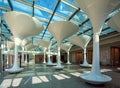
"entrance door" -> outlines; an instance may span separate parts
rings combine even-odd
[[[83,55],[82,52],[76,52],[76,64],[82,64],[83,60],[81,59],[83,59]]]
[[[118,47],[111,47],[111,58],[110,62],[111,60],[111,65],[114,66],[120,66],[120,48]]]
[[[44,56],[42,55],[35,55],[35,64],[39,64],[44,62],[43,61]]]

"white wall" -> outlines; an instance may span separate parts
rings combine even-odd
[[[70,59],[71,63],[76,63],[76,57],[75,52],[70,52]]]

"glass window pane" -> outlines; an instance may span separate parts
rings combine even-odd
[[[58,0],[35,0],[35,5],[41,6],[48,9],[53,10],[55,7]]]
[[[87,18],[88,18],[86,14],[80,11],[71,19],[74,20],[80,23],[84,22]]]
[[[68,18],[73,14],[74,11],[75,13],[75,9],[61,2],[58,7],[56,12]]]
[[[14,1],[11,0],[13,5],[13,9],[19,11],[27,13],[31,15],[32,15],[32,7],[21,3],[19,2],[17,2],[13,0]]]
[[[9,5],[7,0],[0,0],[0,7],[5,7],[9,8]]]
[[[51,15],[51,14],[41,10],[35,9],[35,14],[34,15],[41,18],[50,19]]]

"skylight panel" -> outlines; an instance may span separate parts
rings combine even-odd
[[[93,26],[92,25],[91,21],[87,21],[84,25],[89,27]]]
[[[13,6],[14,11],[15,10],[24,12],[32,15],[32,7],[29,6],[15,1],[11,1]]]
[[[106,35],[110,33],[116,31],[111,28],[109,29],[108,29],[104,31],[102,31],[100,35]]]
[[[35,9],[35,16],[37,16],[41,18],[48,19],[49,20],[51,16],[51,14],[41,10]]]
[[[0,6],[7,7],[8,9],[9,5],[7,0],[0,0]]]
[[[58,7],[57,9],[57,13],[58,13],[68,18],[69,17],[73,14],[73,11],[74,13],[76,9],[73,8],[61,2]]]
[[[91,36],[93,34],[93,30],[90,30],[84,33],[85,34]]]
[[[86,14],[81,12],[77,12],[79,13],[75,13],[77,14],[71,19],[78,22],[79,24],[83,22],[88,18]]]
[[[66,20],[62,18],[55,15],[54,14],[52,21],[53,22],[59,21],[63,21]]]
[[[56,7],[55,6],[58,1],[59,0],[35,0],[35,4],[49,9],[52,10]]]

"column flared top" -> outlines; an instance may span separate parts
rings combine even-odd
[[[104,22],[108,15],[109,14],[114,10],[116,9],[116,6],[117,8],[120,3],[120,0],[75,0],[78,5],[81,9],[85,11],[90,19],[90,20],[92,23],[93,29],[95,34],[96,33],[100,33],[102,28],[102,26]]]
[[[57,21],[59,22],[51,23],[48,28],[50,32],[56,39],[58,44],[60,44],[62,41],[63,40],[68,37],[74,34],[78,31],[78,26],[73,23],[69,21]]]
[[[24,47],[26,45],[32,42],[28,39],[23,39],[21,45],[22,46]]]
[[[15,43],[11,41],[7,41],[7,48],[9,49],[14,48]]]
[[[27,14],[21,12],[13,11],[9,11],[11,12],[6,12],[4,15],[5,20],[10,28],[13,34],[13,36],[21,39],[27,38],[29,36],[33,36],[39,34],[43,29],[43,27],[37,19]]]
[[[114,16],[108,21],[108,25],[117,31],[120,32],[120,12],[118,13]]]
[[[76,45],[82,47],[80,48],[85,49],[86,48],[88,44],[91,39],[91,37],[87,35],[81,35],[79,36],[75,35],[77,36],[72,36],[69,40],[70,42]]]
[[[51,42],[48,40],[38,39],[40,40],[36,40],[39,45],[39,46],[47,48],[50,46]]]
[[[31,42],[30,44],[26,45],[25,48],[27,50],[37,47],[37,46],[32,44]]]
[[[72,46],[72,44],[61,44],[61,49],[66,50],[64,51],[68,52]]]

